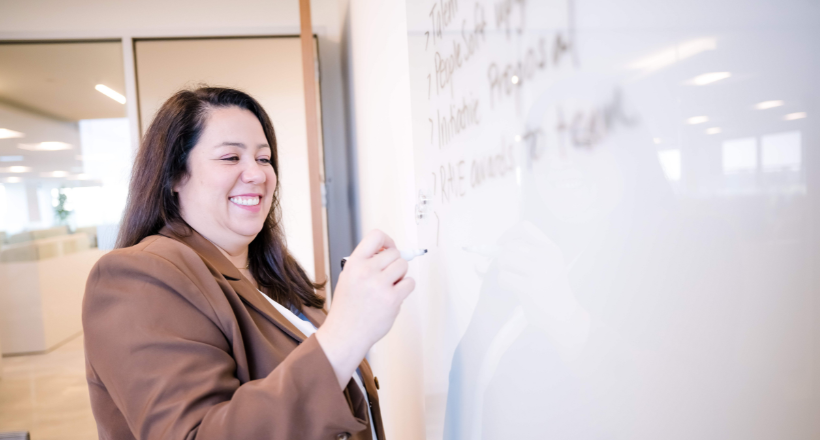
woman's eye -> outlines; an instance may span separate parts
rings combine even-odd
[[[270,158],[259,158],[258,161],[263,163],[266,164],[270,164],[271,162]]]
[[[239,161],[239,157],[237,156],[228,156],[230,157],[225,157],[220,160],[227,161],[235,162]]]

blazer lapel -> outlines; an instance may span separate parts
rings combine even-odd
[[[267,300],[239,271],[213,244],[196,231],[186,225],[173,224],[165,226],[158,234],[180,241],[190,247],[201,257],[204,262],[222,275],[242,299],[249,304],[259,313],[264,316],[284,332],[299,342],[305,341],[304,335]]]
[[[275,308],[248,280],[241,275],[237,269],[238,279],[231,279],[226,276],[226,278],[237,293],[255,309],[261,314],[270,320],[287,334],[301,343],[305,338],[301,331],[296,327]]]
[[[302,312],[317,329],[324,323],[326,316],[325,310],[311,307],[303,307]]]
[[[385,435],[384,431],[383,422],[381,416],[379,399],[377,390],[375,387],[374,376],[368,361],[366,359],[362,361],[359,367],[362,373],[362,381],[365,386],[371,405],[371,410],[373,414],[373,420],[378,438],[384,439]]]

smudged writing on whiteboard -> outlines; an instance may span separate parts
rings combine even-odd
[[[445,113],[443,116],[437,111],[438,128],[439,136],[439,148],[446,146],[452,139],[463,131],[480,124],[481,120],[479,114],[479,99],[470,97],[470,100],[462,99],[462,104],[458,107],[451,103],[449,107],[449,115]]]
[[[495,19],[497,28],[505,30],[507,38],[510,38],[511,23],[514,10],[517,9],[519,14],[518,24],[515,28],[516,32],[520,34],[523,30],[525,26],[526,6],[526,0],[503,0],[495,3]]]
[[[429,15],[431,19],[433,32],[434,44],[437,44],[437,41],[441,40],[443,36],[443,30],[447,28],[451,23],[453,21],[458,10],[458,0],[441,0],[438,2],[434,3],[430,11]]]
[[[498,152],[477,158],[472,161],[470,173],[471,181],[471,187],[474,188],[481,185],[484,181],[488,179],[504,177],[508,173],[513,171],[516,165],[514,144],[502,141],[502,147]]]

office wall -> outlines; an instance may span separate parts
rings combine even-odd
[[[363,232],[378,228],[389,234],[400,248],[416,247],[416,229],[413,215],[415,206],[413,157],[410,118],[410,92],[405,9],[405,1],[357,0],[350,4],[349,40],[350,50],[347,60],[350,71],[351,108],[356,119],[352,125],[356,138],[361,223]],[[406,302],[390,333],[371,350],[370,360],[381,383],[380,399],[388,439],[413,440],[425,438],[421,338],[422,320],[419,295],[415,292]],[[412,262],[409,276],[415,276]]]
[[[168,2],[160,0],[130,1],[80,0],[68,2],[57,0],[32,0],[23,2],[11,0],[1,0],[0,28],[4,34],[40,32],[57,34],[67,32],[82,32],[90,34],[108,32],[112,35],[158,31],[178,32],[183,30],[210,31],[233,27],[290,27],[298,34],[298,1],[276,0],[272,1],[244,0],[229,2],[214,0],[185,0]],[[314,23],[319,26],[331,24],[325,12],[333,13],[336,1],[313,1]]]

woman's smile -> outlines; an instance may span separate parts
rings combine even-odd
[[[242,209],[248,210],[252,212],[259,212],[261,208],[262,195],[258,194],[241,194],[243,195],[230,196],[229,199],[233,204]]]

